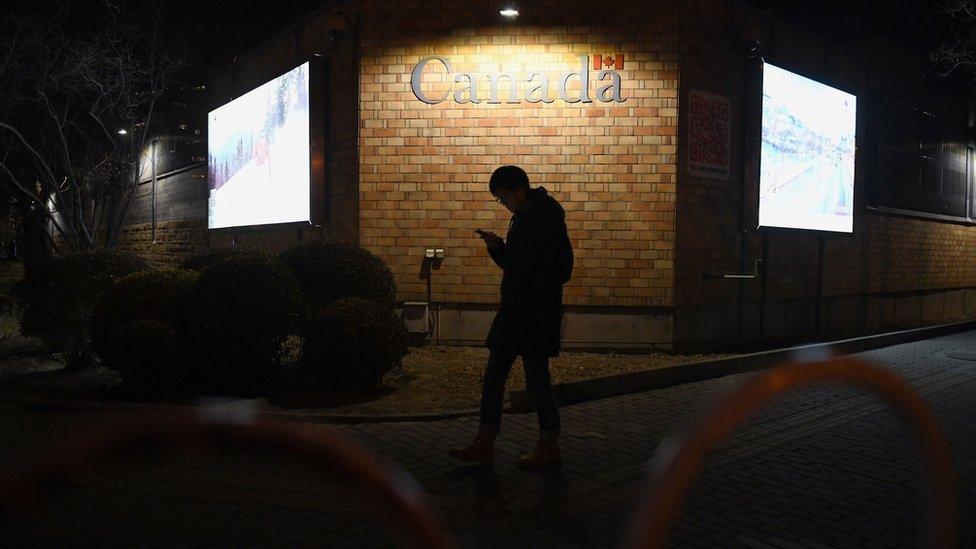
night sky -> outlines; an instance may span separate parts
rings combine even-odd
[[[283,0],[265,1],[245,0],[229,3],[194,0],[178,0],[167,3],[173,11],[174,20],[178,21],[189,34],[189,44],[195,63],[194,77],[206,82],[207,68],[222,68],[232,63],[235,57],[248,53],[318,7],[328,3],[321,0]]]

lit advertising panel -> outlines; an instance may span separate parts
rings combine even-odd
[[[210,229],[305,221],[310,221],[310,135],[309,112],[309,63],[305,63],[222,106],[210,112],[208,119],[208,225]]]
[[[762,130],[759,195],[759,226],[851,233],[853,228],[856,96],[766,63],[763,67]]]

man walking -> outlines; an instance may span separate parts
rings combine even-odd
[[[501,423],[505,383],[515,359],[520,355],[524,363],[526,386],[538,414],[540,436],[536,449],[520,458],[518,464],[522,469],[538,469],[561,464],[558,438],[561,426],[558,406],[553,392],[549,370],[549,357],[559,356],[562,311],[562,287],[570,278],[573,266],[573,253],[566,226],[564,208],[542,187],[530,188],[527,174],[517,166],[504,166],[495,170],[490,179],[489,192],[513,214],[505,240],[491,232],[478,230],[491,257],[502,270],[501,303],[485,342],[489,355],[483,380],[478,434],[472,446],[452,449],[448,453],[462,460],[486,464],[493,463],[493,445]]]

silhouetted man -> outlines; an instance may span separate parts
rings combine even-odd
[[[558,439],[561,426],[558,406],[553,392],[549,370],[549,357],[559,356],[562,311],[562,287],[570,278],[573,266],[573,252],[568,236],[563,207],[542,187],[530,188],[527,174],[517,166],[504,166],[495,170],[490,179],[489,190],[512,214],[506,241],[491,232],[478,230],[493,260],[503,271],[501,286],[501,303],[485,342],[490,351],[483,380],[478,436],[470,447],[450,449],[450,454],[463,460],[489,464],[493,462],[493,444],[501,423],[505,383],[515,359],[520,355],[524,363],[526,386],[536,408],[540,427],[540,437],[536,449],[520,458],[518,464],[522,469],[536,469],[559,464],[561,460]]]

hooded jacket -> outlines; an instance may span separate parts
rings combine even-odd
[[[562,286],[571,279],[574,257],[565,222],[565,211],[543,186],[528,190],[526,205],[512,216],[504,244],[488,251],[502,271],[500,308],[493,321],[484,346],[526,356],[558,356],[560,349],[562,313]]]

